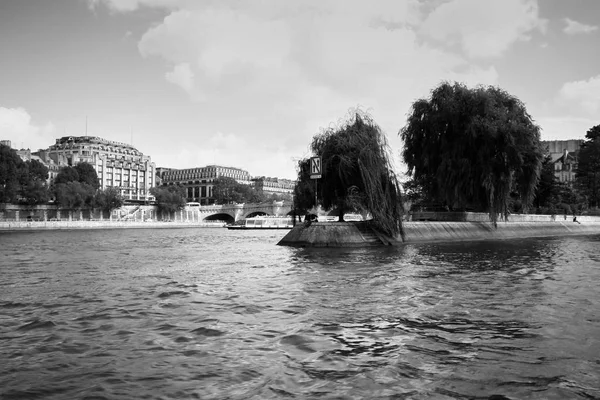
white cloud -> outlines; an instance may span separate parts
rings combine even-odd
[[[590,114],[591,115],[597,115],[600,110],[600,74],[587,80],[568,82],[564,84],[559,91],[558,96],[558,102],[568,107],[574,111],[582,111]]]
[[[413,100],[428,95],[429,91],[443,80],[456,80],[471,84],[498,84],[498,72],[492,64],[471,61],[449,48],[431,42],[430,37],[438,38],[439,32],[419,29],[424,20],[430,25],[446,11],[437,9],[456,3],[464,7],[465,2],[455,0],[449,3],[425,3],[415,0],[382,0],[371,2],[344,0],[307,0],[296,2],[273,0],[215,0],[197,1],[175,0],[96,0],[116,11],[131,12],[142,6],[162,7],[168,11],[165,18],[147,30],[138,43],[141,56],[163,59],[165,66],[166,81],[184,89],[193,101],[200,103],[198,109],[202,117],[202,127],[196,138],[203,146],[194,150],[199,157],[180,155],[174,158],[178,166],[186,159],[202,164],[205,157],[211,158],[214,132],[230,132],[239,143],[221,155],[225,163],[229,154],[248,153],[248,169],[254,174],[267,170],[288,170],[292,156],[305,156],[310,139],[319,129],[344,116],[349,108],[359,105],[369,110],[387,134],[395,153],[401,144],[397,135]],[[484,35],[472,26],[460,36],[469,55],[496,54],[506,50],[515,40],[525,40],[530,31],[543,28],[534,3],[524,4],[511,0],[512,7],[499,15],[505,19]],[[479,35],[486,37],[484,50],[473,40]],[[482,6],[466,1],[479,11]],[[454,23],[459,28],[464,21],[460,19]],[[498,37],[494,47],[488,44]],[[431,12],[432,4],[440,6]]]
[[[569,35],[584,34],[588,34],[598,30],[598,26],[589,25],[573,20],[569,18],[565,18],[564,21],[566,25],[562,31]]]
[[[542,128],[542,132],[541,136],[542,140],[557,140],[580,139],[584,138],[587,130],[596,125],[600,122],[598,119],[576,117],[572,116],[563,116],[561,117],[543,117],[536,120],[536,122]]]
[[[192,92],[194,85],[194,75],[190,68],[189,63],[181,63],[174,67],[173,71],[165,73],[166,80],[181,87],[187,92]]]
[[[100,4],[105,4],[110,10],[121,12],[128,12],[133,11],[143,6],[149,7],[170,8],[176,7],[182,1],[178,0],[87,0],[90,8],[94,9]]]
[[[494,57],[502,55],[514,43],[518,41],[529,40],[532,32],[536,31],[545,32],[547,21],[540,18],[536,0],[451,0],[442,4],[430,13],[422,26],[422,32],[430,37],[447,44],[459,45],[469,57],[477,58]]]
[[[5,140],[10,140],[13,148],[28,148],[34,151],[45,143],[50,144],[54,143],[55,137],[55,127],[50,121],[43,125],[38,125],[33,123],[31,117],[25,109],[21,108],[8,108],[0,107],[0,139]]]
[[[460,57],[431,47],[420,41],[411,25],[419,20],[422,12],[414,1],[395,2],[385,1],[375,3],[376,7],[366,6],[361,1],[350,6],[334,0],[316,2],[290,3],[291,7],[284,8],[281,2],[261,1],[215,3],[212,7],[181,9],[173,12],[160,23],[146,32],[139,43],[139,50],[143,56],[159,56],[172,65],[187,66],[169,74],[170,81],[189,89],[189,80],[174,79],[174,75],[194,76],[194,90],[209,102],[216,96],[228,95],[230,107],[245,106],[253,95],[252,103],[276,108],[282,100],[292,102],[295,107],[312,109],[311,105],[297,103],[301,98],[315,102],[302,94],[325,86],[344,95],[340,100],[349,99],[344,109],[366,98],[393,97],[400,91],[410,99],[427,93],[431,86],[443,79],[454,79],[472,81],[472,77],[484,77],[476,83],[495,83],[497,77],[494,68],[470,65]]]
[[[276,143],[263,143],[259,146],[253,146],[252,138],[239,135],[217,132],[216,134],[208,138],[200,144],[196,142],[189,142],[184,146],[176,146],[180,150],[173,154],[162,154],[166,149],[157,149],[153,153],[153,160],[159,159],[167,162],[169,167],[184,168],[198,167],[213,164],[246,169],[252,176],[278,176],[283,178],[294,179],[296,175],[295,170],[296,161],[291,157],[283,145]]]

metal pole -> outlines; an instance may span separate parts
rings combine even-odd
[[[315,211],[316,213],[317,205],[317,183],[318,179],[315,179]]]

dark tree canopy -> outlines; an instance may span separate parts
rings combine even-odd
[[[259,203],[266,200],[267,197],[257,191],[251,186],[238,183],[235,179],[228,177],[220,177],[214,181],[213,188],[213,198],[216,204],[245,203],[247,202],[252,203]]]
[[[58,173],[53,182],[55,185],[68,183],[71,182],[79,182],[79,175],[76,169],[70,166],[66,166],[61,168]]]
[[[301,159],[298,163],[298,177],[294,188],[293,201],[293,209],[295,214],[299,215],[306,214],[311,208],[316,207],[315,190],[315,185],[314,181],[310,179],[310,159]]]
[[[544,155],[544,158],[540,172],[540,176],[534,201],[534,205],[539,208],[552,203],[557,194],[557,179],[554,172],[554,163],[549,152]]]
[[[38,161],[34,159],[35,160],[26,161],[25,163],[27,167],[29,180],[32,181],[43,181],[43,182],[47,181],[49,174],[49,170],[45,165]]]
[[[27,177],[27,172],[25,164],[14,150],[9,147],[4,145],[0,145],[0,202],[16,202],[22,185],[26,183]]]
[[[600,204],[600,125],[596,125],[588,130],[586,134],[586,139],[579,150],[578,159],[578,163],[576,173],[576,181],[577,187],[588,197],[588,205],[591,207],[598,207]]]
[[[312,153],[322,158],[322,177],[317,184],[317,198],[325,210],[337,209],[341,221],[346,211],[367,211],[372,214],[374,225],[387,234],[392,235],[402,233],[401,220],[403,212],[399,186],[390,161],[388,144],[382,131],[369,115],[353,110],[348,119],[335,128],[330,128],[314,136],[311,146]],[[295,193],[295,206],[299,209],[306,209],[314,205],[314,183],[310,179],[308,169],[310,160],[300,160],[298,181]]]
[[[72,209],[90,208],[93,206],[96,189],[87,184],[74,181],[56,184],[54,188],[54,192],[57,204],[62,207]]]
[[[26,185],[23,186],[21,190],[21,195],[24,202],[30,205],[39,204],[43,204],[47,202],[50,198],[50,194],[47,185],[45,181],[37,180],[29,180]]]
[[[586,137],[587,141],[592,141],[600,139],[600,124],[589,129],[586,133]]]
[[[78,181],[83,184],[87,184],[97,189],[99,188],[99,180],[96,171],[92,165],[84,162],[85,163],[79,163],[74,167],[78,174]]]
[[[16,151],[7,146],[0,145],[0,202],[35,204],[45,203],[49,197],[48,189],[46,181],[48,177],[48,169],[43,164],[36,160],[26,161],[22,161]]]
[[[152,187],[149,192],[155,197],[157,205],[157,210],[162,213],[171,213],[183,209],[186,203],[186,195],[184,186],[172,185],[167,186]]]
[[[415,101],[409,114],[406,126],[399,132],[404,142],[403,157],[412,176],[422,182],[430,182],[429,187],[425,188],[430,197],[446,203],[450,208],[459,209],[471,208],[489,212],[491,219],[495,225],[500,215],[507,219],[512,192],[518,193],[525,210],[532,204],[540,174],[543,152],[540,142],[540,129],[534,122],[519,99],[496,87],[482,86],[471,89],[462,84],[445,82],[434,88],[429,98]]]
[[[77,182],[88,185],[97,190],[100,186],[97,174],[93,166],[87,163],[79,163],[73,167],[70,166],[62,167],[54,180],[54,184],[58,184],[72,182]]]
[[[113,210],[119,208],[124,204],[124,200],[120,193],[118,189],[114,187],[108,187],[103,190],[98,190],[95,197],[95,206],[101,209],[110,213]]]

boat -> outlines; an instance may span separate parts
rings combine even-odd
[[[245,219],[239,223],[227,225],[227,229],[236,230],[263,229],[291,229],[293,226],[293,221],[291,216],[258,216]]]

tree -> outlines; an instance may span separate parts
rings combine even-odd
[[[265,201],[266,197],[254,189],[253,187],[239,183],[235,179],[228,177],[220,177],[213,182],[213,197],[216,204],[247,203],[259,203]]]
[[[470,207],[487,211],[495,226],[499,216],[508,218],[512,192],[517,192],[525,210],[532,204],[540,174],[543,155],[540,139],[540,129],[534,122],[519,99],[496,87],[482,86],[471,89],[462,84],[445,82],[434,88],[429,98],[414,101],[405,126],[399,132],[404,142],[403,157],[409,169],[409,175],[424,182],[430,182],[430,186],[425,188],[429,196],[445,203],[451,208],[463,209]]]
[[[579,150],[578,159],[578,163],[576,173],[576,185],[588,198],[588,205],[591,207],[598,207],[600,198],[600,125],[596,125],[588,130],[586,134],[586,139]]]
[[[109,213],[113,210],[119,208],[124,204],[124,200],[120,193],[119,189],[112,187],[105,188],[107,189],[97,191],[94,201],[95,206]]]
[[[78,182],[89,185],[95,189],[99,188],[99,182],[97,174],[93,166],[87,163],[78,163],[75,167],[67,166],[61,168],[54,181],[55,184],[74,182]]]
[[[314,136],[310,147],[314,154],[321,157],[322,177],[317,185],[317,196],[324,210],[336,209],[339,215],[339,220],[343,221],[344,214],[348,211],[369,211],[373,216],[373,225],[388,235],[402,234],[401,220],[403,212],[399,184],[389,160],[389,148],[383,132],[370,116],[357,110],[351,112],[348,118],[336,127],[332,127]],[[306,159],[299,162],[298,183],[296,187],[295,207],[306,208],[314,204],[313,196],[314,192],[310,187],[314,185],[308,173],[310,160]]]
[[[61,168],[55,178],[53,183],[56,185],[61,184],[72,182],[79,182],[79,174],[75,168],[70,166],[66,166]]]
[[[48,175],[48,168],[40,162],[34,159],[32,160],[25,161],[23,165],[27,176],[26,180],[22,186],[20,192],[22,200],[29,205],[46,203],[49,199],[50,195],[47,183]]]
[[[96,190],[90,185],[74,181],[55,185],[54,192],[56,197],[56,201],[59,206],[70,209],[78,209],[86,207],[91,207],[93,204],[94,197]]]
[[[83,184],[87,184],[91,186],[96,189],[98,189],[100,185],[99,184],[99,180],[96,171],[92,165],[88,163],[83,162],[77,164],[74,168],[78,174],[78,181]]]
[[[33,160],[27,161],[25,163],[28,173],[28,179],[31,181],[39,181],[46,182],[49,175],[49,170],[44,164],[34,159]]]
[[[66,208],[76,209],[84,207],[92,207],[95,202],[95,195],[99,185],[97,174],[93,166],[87,163],[79,163],[74,167],[68,166],[61,168],[54,181],[52,191],[59,205]]]
[[[50,196],[49,192],[48,187],[45,181],[30,179],[21,189],[21,196],[27,204],[31,205],[38,204],[43,204],[49,201]]]
[[[151,188],[150,193],[155,197],[157,205],[157,210],[162,213],[171,213],[184,208],[186,203],[186,196],[184,187],[176,185],[171,185],[167,186],[163,186]]]
[[[298,176],[293,194],[293,207],[292,207],[294,215],[304,215],[312,208],[317,206],[315,192],[315,183],[310,177],[310,159],[301,159],[298,161],[297,170]]]
[[[553,203],[556,197],[558,188],[557,184],[558,182],[554,172],[554,163],[549,152],[546,151],[540,172],[540,176],[534,201],[534,205],[539,208]]]
[[[0,144],[0,202],[5,202],[9,203],[18,201],[20,192],[23,185],[27,183],[27,170],[25,164],[14,150],[7,146]]]

